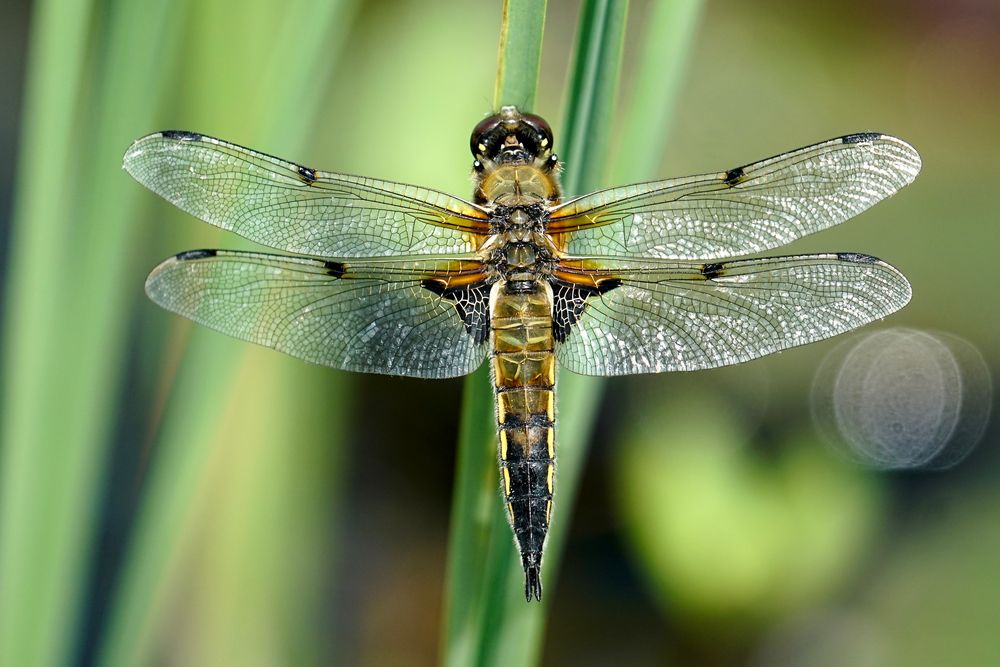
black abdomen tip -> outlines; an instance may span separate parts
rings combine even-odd
[[[538,601],[541,601],[542,589],[540,576],[541,562],[541,554],[529,552],[522,555],[522,559],[525,575],[525,595],[526,601],[530,602],[533,598]]]

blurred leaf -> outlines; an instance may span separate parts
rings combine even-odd
[[[638,402],[635,413],[647,415],[625,436],[617,480],[621,509],[634,550],[662,604],[690,622],[700,622],[710,634],[723,625],[739,635],[746,624],[769,620],[818,600],[844,579],[874,535],[883,501],[872,478],[825,455],[821,446],[814,441],[787,443],[778,455],[764,459],[748,445],[750,435],[737,418],[731,405],[705,394],[694,394],[662,404],[658,394]]]
[[[640,48],[632,90],[621,127],[621,139],[614,168],[615,185],[648,180],[656,176],[664,155],[669,152],[668,136],[695,36],[703,5],[702,0],[663,0],[650,4],[646,9],[648,14],[641,23]]]
[[[479,542],[487,544],[485,566],[482,571],[489,586],[483,593],[481,610],[476,616],[481,628],[476,664],[534,664],[540,657],[544,614],[558,567],[561,537],[569,526],[569,512],[583,459],[571,451],[560,454],[556,517],[562,517],[563,527],[556,521],[548,539],[543,574],[549,593],[542,604],[526,606],[520,585],[514,585],[524,576],[515,550],[511,548],[509,530],[505,516],[496,500],[496,482],[480,486],[483,494],[490,493],[494,498],[491,525]],[[610,109],[617,80],[627,3],[587,3],[581,18],[575,69],[572,110],[581,104],[586,105],[592,117],[600,114],[600,109]],[[585,442],[585,420],[580,422],[569,421],[558,424],[559,438],[562,442],[567,433]],[[606,103],[596,104],[592,96],[612,94]],[[574,402],[583,407],[590,397],[582,397]],[[594,67],[595,59],[601,59],[604,66]],[[507,86],[500,84],[498,88],[502,95]],[[490,456],[490,466],[495,467],[495,457]],[[501,45],[517,41],[501,39]],[[514,24],[513,29],[531,27]],[[534,29],[541,31],[541,25],[536,23]],[[537,65],[530,72],[537,75]],[[592,139],[600,140],[598,131]],[[495,434],[489,440],[495,444]],[[475,642],[465,642],[466,648]],[[579,146],[582,154],[586,148]]]
[[[505,105],[514,105],[523,111],[534,110],[540,66],[547,0],[504,0],[498,57],[498,63],[494,102],[495,109]]]
[[[596,380],[563,374],[560,378],[558,438],[560,444],[555,520],[547,542],[544,572],[547,596],[542,605],[525,607],[518,582],[523,574],[500,511],[494,511],[491,531],[482,531],[481,543],[489,543],[493,550],[506,550],[510,555],[495,554],[487,559],[488,580],[495,583],[488,596],[494,601],[482,619],[494,629],[488,650],[479,652],[479,662],[490,664],[532,664],[540,658],[543,613],[551,597],[579,480],[600,394],[600,385]],[[557,150],[568,165],[563,178],[564,191],[569,195],[594,189],[606,184],[603,180],[614,109],[617,99],[627,7],[627,2],[596,2],[584,2],[572,65],[563,143],[557,137]],[[660,20],[677,21],[683,30],[692,28],[695,13],[687,2],[685,11],[660,11]],[[644,71],[655,69],[652,59],[661,55],[662,49],[650,49]],[[645,143],[638,151],[651,157],[659,154],[659,147]],[[665,113],[672,100],[665,94],[656,98],[662,106],[653,112]],[[480,483],[481,492],[496,494],[494,483]],[[658,22],[647,34],[647,40],[659,39]],[[682,51],[688,44],[684,42],[671,47]],[[646,100],[636,98],[635,107],[641,107]]]
[[[627,0],[591,0],[583,3],[572,62],[563,128],[560,157],[567,165],[562,178],[564,193],[570,197],[594,190],[605,184],[608,150],[615,107],[617,102],[628,5]]]
[[[556,140],[556,148],[567,165],[562,180],[564,194],[568,197],[605,186],[600,171],[607,161],[607,151],[620,79],[628,2],[619,0],[595,0],[583,3],[571,69],[564,123],[564,141]],[[600,380],[559,372],[557,440],[560,444],[553,525],[546,546],[545,563],[550,592],[558,572],[592,429],[600,399]]]
[[[564,192],[570,197],[606,186],[607,142],[615,124],[613,118],[618,92],[627,3],[593,2],[585,5],[581,18],[564,126],[566,138],[560,153],[567,166],[563,179]],[[676,103],[675,94],[679,88],[680,67],[692,42],[701,3],[697,0],[672,0],[656,4],[651,19],[646,23],[642,44],[642,56],[637,64],[637,85],[628,106],[625,122],[628,136],[634,137],[614,172],[624,179],[639,180],[651,178],[653,173],[641,173],[638,166],[656,164],[665,147],[658,141],[640,138],[648,128],[654,137],[664,141],[666,124]],[[567,515],[571,513],[605,382],[599,378],[559,373],[560,456],[558,481],[559,509]],[[568,517],[554,524],[547,547],[546,563],[550,567],[560,560],[569,522]],[[654,95],[650,92],[658,82],[665,87]]]
[[[126,308],[136,289],[125,279],[136,257],[131,250],[138,233],[133,224],[139,197],[119,171],[121,148],[150,121],[166,80],[155,74],[177,46],[182,9],[159,0],[125,5],[97,22],[90,2],[40,2],[33,20],[16,211],[13,226],[3,370],[3,446],[0,562],[0,663],[15,665],[58,664],[71,660],[92,555],[94,518],[100,501],[110,433],[115,424],[125,347]]]
[[[532,632],[537,637],[537,622],[540,612],[529,608],[522,614],[509,614],[505,604],[511,590],[521,590],[509,573],[521,569],[497,492],[496,423],[491,377],[487,363],[466,380],[463,404],[449,547],[442,663],[448,665],[487,664],[511,664],[498,653],[535,643],[526,632]],[[501,29],[494,108],[513,103],[526,112],[532,108],[536,92],[546,3],[517,0],[507,0],[504,5]]]
[[[913,520],[892,534],[897,538],[877,569],[871,572],[852,609],[866,614],[872,634],[887,645],[896,664],[918,667],[952,664],[967,667],[989,667],[1000,663],[1000,645],[996,640],[997,601],[1000,597],[1000,579],[996,575],[997,555],[1000,551],[1000,500],[994,478],[974,488],[960,480],[952,480],[947,489],[929,493],[912,503]]]
[[[124,568],[100,663],[128,665],[151,662],[164,632],[184,620],[193,639],[183,646],[184,664],[219,664],[220,656],[268,656],[278,662],[303,651],[301,618],[285,618],[291,599],[296,609],[322,609],[326,604],[311,579],[328,567],[316,556],[333,550],[328,540],[334,528],[326,517],[310,517],[320,495],[336,495],[335,474],[344,425],[345,395],[339,385],[342,375],[295,362],[270,351],[254,350],[214,333],[196,330],[178,374],[162,427],[157,456]],[[219,72],[218,82],[236,87],[221,106],[219,91],[207,90],[187,102],[212,106],[211,118],[222,127],[240,128],[291,156],[303,149],[323,100],[323,87],[348,34],[355,9],[354,1],[316,4],[301,1],[280,6],[261,1],[232,15],[225,5],[204,5],[194,25],[206,28],[189,35],[187,69],[199,63],[242,63],[236,72]],[[191,553],[194,538],[212,535],[214,558],[203,562]],[[210,584],[192,593],[184,579],[200,570]],[[243,24],[224,34],[209,28],[229,19]],[[240,90],[256,91],[258,99],[249,107],[241,103]],[[213,475],[228,451],[233,460],[217,481]],[[265,545],[283,543],[280,534],[293,550],[264,549]],[[184,597],[201,597],[202,604],[186,609]],[[317,621],[314,637],[328,633],[328,625]],[[323,651],[323,645],[311,640],[308,651]],[[247,635],[247,625],[268,630]],[[206,72],[197,80],[214,81]],[[249,605],[243,594],[256,596]]]

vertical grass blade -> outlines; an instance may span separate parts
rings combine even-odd
[[[93,20],[91,2],[40,2],[34,18],[15,220],[13,227],[3,371],[3,448],[0,553],[0,663],[15,665],[71,663],[84,589],[92,559],[94,517],[101,498],[109,434],[115,420],[131,286],[124,281],[133,260],[134,228],[126,224],[136,211],[136,198],[124,189],[117,144],[149,122],[163,82],[152,74],[177,41],[177,26],[163,1],[117,7],[103,22]]]
[[[540,65],[547,0],[504,0],[498,57],[497,76],[493,103],[496,110],[503,105],[514,105],[523,110],[530,111],[534,108]]]
[[[566,112],[567,141],[561,150],[568,164],[564,187],[568,196],[585,193],[606,186],[608,143],[613,127],[614,106],[617,97],[625,22],[625,2],[596,0],[586,4],[583,11]],[[625,142],[621,160],[613,171],[617,184],[652,178],[664,149],[667,124],[674,108],[685,56],[691,44],[700,7],[700,0],[671,0],[653,4],[651,19],[643,22],[642,53],[637,64],[636,83],[626,116]],[[559,377],[561,434],[559,478],[560,516],[571,513],[603,388],[603,380],[563,372]],[[553,525],[548,547],[547,564],[553,571],[562,556],[569,521],[561,521]]]
[[[53,455],[42,444],[45,408],[47,340],[41,335],[49,328],[56,299],[50,265],[45,260],[49,253],[66,251],[59,228],[70,210],[71,193],[40,188],[41,180],[26,175],[48,172],[48,177],[66,183],[70,164],[75,164],[79,146],[70,139],[76,121],[92,2],[80,0],[38,2],[31,26],[19,166],[20,177],[15,186],[4,322],[0,451],[0,665],[55,664],[66,656],[81,565],[63,560],[61,565],[47,561],[67,548],[79,553],[87,538],[74,531],[71,519],[53,516],[62,513],[62,497],[51,498],[71,470],[59,470],[58,478],[47,467]]]
[[[556,149],[567,165],[563,180],[564,193],[568,196],[597,187],[608,144],[611,118],[618,88],[628,3],[623,0],[583,2],[574,56],[571,64],[570,85],[561,141],[557,139]],[[511,636],[495,642],[492,664],[538,664],[541,655],[546,610],[555,588],[565,538],[571,523],[572,510],[580,479],[595,408],[599,396],[595,381],[561,373],[558,380],[558,476],[556,482],[553,522],[546,545],[544,575],[548,596],[542,604],[526,609],[517,587],[511,586],[499,603],[498,617],[510,619]],[[519,565],[515,559],[507,569],[519,576]]]
[[[559,150],[567,165],[563,186],[567,196],[584,193],[608,185],[608,155],[619,88],[628,3],[624,1],[597,0],[583,4],[565,112],[564,139]],[[549,592],[553,589],[557,577],[574,504],[599,402],[602,382],[597,379],[562,373],[559,378],[559,475],[557,483],[557,513],[548,540],[545,566]],[[657,3],[652,20],[645,23],[643,54],[639,62],[638,78],[640,82],[632,101],[629,123],[645,122],[643,118],[668,117],[676,97],[666,94],[648,95],[649,89],[662,74],[664,65],[660,58],[673,55],[680,61],[690,42],[688,38],[667,48],[661,41],[674,34],[690,34],[697,12],[690,8],[683,12],[672,3]],[[524,615],[518,641],[498,646],[506,658],[532,665],[540,660],[544,615],[532,618]],[[662,144],[637,138],[628,157],[651,163],[663,152]],[[672,89],[676,90],[680,69],[671,69]],[[631,179],[651,178],[653,173],[638,174],[634,171],[626,175]],[[517,595],[508,598],[508,605],[520,605]],[[632,132],[641,133],[643,127],[637,126]],[[676,11],[666,11],[669,4]]]
[[[452,536],[445,648],[445,664],[513,664],[536,664],[540,656],[546,604],[525,606],[518,583],[521,573],[503,513],[487,497],[496,495],[493,452],[485,453],[485,442],[493,443],[494,434],[474,422],[492,414],[485,378],[473,377],[483,389],[470,384],[467,389]],[[584,3],[574,58],[562,137],[557,147],[567,166],[563,182],[566,195],[578,194],[606,185],[608,148],[618,93],[628,2],[601,0]],[[599,380],[564,375],[560,376],[559,473],[557,484],[557,512],[547,546],[545,565],[546,584],[551,596],[601,389]],[[679,64],[690,40],[674,38],[678,35],[689,35],[698,4],[690,2],[658,4],[647,30],[631,121],[639,124],[659,115],[665,128],[682,64],[666,66],[666,80],[661,58],[675,56]],[[662,149],[656,142],[636,141],[642,165],[654,164]],[[515,40],[509,36],[501,39],[501,77],[505,73],[503,48]],[[475,588],[477,566],[484,577],[479,588]],[[509,84],[500,80],[496,89],[503,92]],[[466,599],[456,602],[456,598],[465,586]],[[658,80],[667,89],[652,91]],[[482,515],[492,504],[493,514]],[[508,102],[500,95],[496,105]]]
[[[442,645],[442,662],[446,665],[493,664],[496,643],[511,635],[514,626],[505,624],[510,618],[498,617],[511,586],[508,574],[518,563],[497,491],[495,418],[489,370],[486,364],[466,380],[459,438],[454,500],[451,517]],[[494,101],[494,109],[512,103],[523,110],[532,110],[536,96],[546,3],[529,0],[504,0]]]
[[[588,402],[596,405],[596,394],[573,382],[563,382],[564,375],[558,383],[559,420],[557,426],[558,454],[558,475],[555,486],[555,510],[544,557],[543,578],[547,593],[541,604],[525,604],[521,583],[522,573],[504,513],[496,501],[489,541],[490,548],[483,566],[489,584],[478,617],[484,630],[475,665],[533,665],[540,661],[546,614],[555,586],[563,543],[571,521],[571,511],[581,471],[587,432],[592,419],[587,415],[572,415],[576,410],[588,410]],[[587,183],[584,176],[575,173],[585,159],[600,159],[607,140],[597,119],[608,119],[613,108],[621,59],[627,2],[585,2],[582,10],[569,94],[568,114],[561,141],[557,138],[556,148],[562,158],[568,157],[564,191],[571,194]],[[491,493],[497,494],[495,482]]]
[[[648,180],[656,176],[666,150],[669,130],[676,106],[688,60],[688,54],[693,43],[703,6],[702,0],[666,0],[650,4],[648,18],[642,22],[641,51],[638,61],[630,100],[623,110],[622,133],[613,170],[614,181],[613,185]]]
[[[161,641],[173,633],[184,637],[170,658],[185,664],[260,663],[281,664],[294,655],[316,665],[329,661],[319,653],[325,645],[306,626],[323,605],[322,590],[311,578],[328,569],[314,562],[315,554],[328,554],[333,546],[324,542],[334,530],[324,517],[311,516],[322,505],[316,495],[336,495],[336,472],[340,455],[338,437],[343,431],[343,376],[318,367],[309,367],[267,350],[253,349],[210,332],[196,330],[180,367],[157,444],[158,449],[117,590],[113,612],[98,658],[102,666],[156,663]],[[316,4],[300,1],[278,5],[259,0],[233,14],[235,43],[214,28],[229,18],[230,6],[198,5],[186,66],[195,69],[198,62],[220,65],[236,60],[242,67],[230,72],[201,70],[199,84],[207,87],[202,94],[187,96],[179,115],[206,115],[235,138],[250,135],[258,147],[292,157],[301,152],[315,123],[330,75],[354,19],[355,1]],[[209,558],[196,557],[196,542],[212,554]],[[207,583],[190,590],[190,577]],[[233,95],[214,89],[232,86]]]
[[[484,598],[489,595],[486,585],[500,585],[485,579],[484,563],[490,551],[494,524],[494,515],[498,513],[496,494],[494,411],[488,369],[483,368],[466,379],[464,388],[457,457],[454,496],[450,526],[448,561],[447,566],[442,647],[444,664],[457,666],[472,664],[487,631],[483,624]]]
[[[563,180],[564,191],[569,197],[593,190],[602,185],[606,174],[607,157],[619,84],[628,5],[627,0],[590,0],[583,3],[574,55],[571,66],[560,153],[567,165]]]

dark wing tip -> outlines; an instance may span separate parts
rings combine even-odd
[[[201,134],[194,132],[182,130],[165,130],[158,133],[162,137],[167,139],[183,141],[199,141],[205,136]]]
[[[164,139],[175,141],[202,141],[206,139],[205,135],[199,133],[183,130],[164,130],[146,135],[135,140],[126,151],[123,157],[124,167],[128,169],[130,159],[134,158],[148,142]]]
[[[841,139],[844,144],[868,143],[878,141],[884,136],[882,133],[874,132],[862,132],[860,133],[856,133],[844,136]]]
[[[164,260],[151,271],[145,280],[145,292],[156,303],[163,305],[160,289],[157,285],[158,278],[166,271],[180,263],[202,260],[216,257],[220,251],[213,249],[195,249],[181,252]]]
[[[175,255],[175,259],[179,261],[187,261],[196,260],[214,257],[218,254],[218,251],[213,249],[196,249],[182,252]]]
[[[912,287],[907,279],[899,270],[875,256],[854,252],[837,252],[834,256],[839,261],[876,267],[885,274],[893,276],[896,288],[894,292],[885,292],[886,297],[896,297],[887,306],[884,316],[896,311],[906,305],[912,297]]]
[[[541,555],[537,553],[528,553],[523,555],[522,559],[525,575],[525,598],[528,603],[533,599],[540,601],[542,593],[542,587],[540,575],[541,567]]]
[[[892,194],[913,181],[919,173],[922,167],[921,157],[914,147],[898,137],[878,132],[860,132],[840,137],[840,142],[850,150],[871,151],[878,167],[886,172],[882,177],[892,185],[892,190],[877,198],[881,199]]]
[[[879,258],[862,253],[852,252],[837,252],[836,256],[838,260],[855,263],[868,264],[872,264],[880,262]]]

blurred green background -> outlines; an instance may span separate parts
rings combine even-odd
[[[132,140],[155,129],[192,129],[322,168],[416,183],[466,196],[470,189],[467,134],[492,104],[500,2],[123,2],[10,0],[0,8],[0,76],[7,92],[0,114],[0,272],[3,346],[0,434],[0,665],[110,664],[257,665],[308,664],[423,665],[440,660],[444,580],[462,381],[435,382],[353,375],[319,368],[200,329],[157,309],[142,293],[146,272],[164,256],[196,247],[241,247],[241,242],[171,208],[120,171],[120,156]],[[608,380],[575,508],[557,505],[557,520],[572,523],[557,585],[548,586],[542,664],[715,665],[1000,665],[1000,459],[994,422],[968,460],[944,472],[877,473],[846,463],[824,446],[812,421],[808,390],[834,340],[732,368],[689,374]],[[805,3],[717,1],[701,9],[673,117],[658,119],[648,133],[670,136],[652,177],[716,171],[850,131],[879,130],[902,136],[920,150],[925,168],[915,184],[861,218],[793,245],[792,251],[856,250],[886,258],[909,276],[915,296],[906,310],[868,329],[900,325],[955,333],[980,349],[994,378],[1000,361],[1000,312],[993,258],[1000,243],[1000,203],[994,183],[1000,146],[1000,7],[994,1]],[[578,3],[549,1],[537,111],[552,121],[558,144]],[[647,33],[651,3],[631,2],[619,101],[622,113],[644,101],[631,93],[644,44],[664,37]],[[627,166],[635,128],[614,127],[613,163]]]

